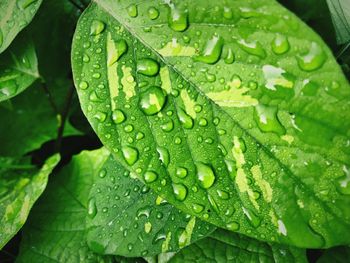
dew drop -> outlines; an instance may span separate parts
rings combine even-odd
[[[132,4],[127,7],[127,12],[130,17],[134,18],[138,16],[138,9],[136,5],[134,4]]]
[[[285,129],[280,122],[277,115],[277,107],[268,106],[262,105],[260,104],[255,107],[254,116],[254,118],[256,122],[259,129],[263,132],[273,132],[281,136],[285,134]]]
[[[124,127],[124,131],[128,133],[132,132],[134,129],[133,125],[129,124]]]
[[[229,199],[230,195],[229,197],[229,193],[223,190],[217,190],[217,193],[220,198],[224,200],[225,200]]]
[[[258,227],[260,225],[261,221],[261,219],[252,211],[251,210],[244,207],[242,208],[245,215],[246,216],[253,227]]]
[[[208,82],[212,82],[211,83],[216,81],[216,76],[213,74],[207,72],[206,75],[206,79]]]
[[[151,212],[151,208],[148,206],[141,208],[137,211],[137,218],[146,217],[144,218],[149,218]]]
[[[102,123],[103,122],[106,120],[107,116],[107,114],[103,112],[97,112],[93,117],[98,120],[98,121]]]
[[[118,110],[114,110],[112,113],[112,119],[115,124],[119,124],[124,122],[126,118],[124,113],[122,112],[124,111]]]
[[[223,17],[227,19],[232,19],[233,15],[232,9],[229,7],[225,6],[223,12]]]
[[[159,13],[158,9],[157,9],[154,7],[150,7],[148,10],[148,17],[152,20],[154,20],[158,18],[159,17]]]
[[[127,52],[128,48],[127,42],[123,39],[120,39],[114,43],[115,47],[116,48],[110,48],[107,59],[108,65],[108,66],[112,66],[115,63]],[[109,46],[109,43],[108,44]]]
[[[155,182],[153,181],[157,180],[158,176],[155,172],[151,171],[147,171],[146,173],[145,171],[144,178],[145,182],[150,183]]]
[[[208,122],[205,118],[200,118],[198,123],[200,127],[201,126],[203,127],[207,126]]]
[[[160,88],[156,86],[152,86],[149,88],[140,95],[141,96],[139,104],[143,112],[147,115],[153,115],[159,112],[160,112],[164,105],[166,100],[166,95],[165,95],[163,90]]]
[[[264,58],[266,57],[266,53],[260,42],[256,41],[250,42],[249,43],[242,39],[243,40],[238,41],[239,46],[246,52],[252,55],[257,56],[263,59]]]
[[[187,190],[186,186],[182,185],[184,184],[178,184],[174,183],[172,184],[174,195],[175,193],[175,198],[180,201],[184,201],[186,199],[187,195]]]
[[[170,12],[168,18],[168,24],[171,29],[175,31],[180,32],[185,31],[188,27],[188,13],[187,11],[179,10],[174,4],[169,1],[168,6],[169,4]]]
[[[98,175],[99,175],[100,178],[104,178],[107,174],[107,170],[105,169],[101,169]]]
[[[169,121],[161,125],[161,129],[166,132],[169,132],[173,130],[174,126],[174,124],[172,120],[169,120]]]
[[[159,71],[159,66],[158,62],[152,59],[148,58],[143,58],[145,59],[141,59],[137,60],[137,72],[147,76],[155,76]]]
[[[193,211],[198,214],[199,213],[200,213],[204,210],[204,206],[200,204],[193,204],[192,207]]]
[[[122,146],[122,152],[125,160],[129,165],[133,165],[138,159],[138,150],[136,148],[129,146]]]
[[[188,172],[186,168],[182,167],[177,167],[176,170],[176,176],[180,178],[185,178],[187,176]]]
[[[100,34],[104,31],[105,27],[105,25],[102,21],[98,20],[93,20],[93,21],[90,28],[90,35],[95,36]]]
[[[280,55],[285,53],[289,51],[290,47],[290,45],[287,37],[283,35],[279,34],[278,33],[274,39],[271,44],[272,50],[275,54]]]
[[[209,64],[213,64],[217,62],[220,58],[222,50],[223,44],[223,39],[219,36],[215,35],[210,39],[208,40],[203,51],[202,51],[201,55],[194,58],[195,61],[203,62]]]
[[[215,177],[214,173],[211,167],[203,163],[198,163],[196,164],[197,172],[197,177],[199,181],[200,186],[206,189],[210,188],[214,183],[216,178]]]
[[[144,133],[140,132],[139,131],[136,135],[136,140],[140,140],[144,138],[145,137]]]
[[[226,225],[226,228],[231,231],[235,231],[239,230],[240,226],[238,222],[233,221],[229,223]]]
[[[191,129],[193,126],[193,120],[184,110],[180,109],[178,111],[178,115],[179,119],[182,124],[184,128],[189,129]]]
[[[224,59],[224,62],[227,64],[232,64],[234,62],[235,58],[234,52],[233,52],[232,48],[228,48],[226,56]]]
[[[83,90],[86,90],[89,86],[89,84],[85,81],[83,81],[79,83],[79,88]]]
[[[96,202],[95,198],[91,198],[88,203],[88,215],[90,218],[94,218],[96,216],[97,212]]]
[[[306,54],[301,56],[297,56],[297,58],[298,64],[301,69],[305,71],[313,71],[322,67],[326,60],[326,55],[324,51],[316,42],[312,42],[309,52]]]
[[[84,54],[83,57],[83,62],[87,63],[88,62],[90,61],[90,57],[86,54]]]

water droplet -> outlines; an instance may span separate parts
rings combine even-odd
[[[225,6],[223,12],[223,17],[227,19],[232,19],[233,15],[232,9],[229,7]]]
[[[92,91],[89,96],[89,100],[93,102],[97,102],[101,99],[99,99],[97,93],[94,91]]]
[[[128,133],[132,132],[134,129],[133,125],[129,124],[124,127],[124,131]]]
[[[108,209],[109,208],[106,207],[102,208],[102,212],[105,213],[109,212],[108,211]]]
[[[188,27],[188,12],[183,10],[179,10],[173,3],[169,2],[168,4],[170,9],[170,12],[168,18],[168,24],[171,29],[175,31],[180,32],[185,31]]]
[[[166,167],[169,165],[170,161],[170,157],[169,153],[167,149],[163,147],[157,147],[157,152],[158,152],[160,156],[159,158]]]
[[[88,83],[86,81],[82,81],[81,83],[80,81],[79,87],[80,89],[85,90],[89,87]]]
[[[88,62],[90,61],[90,57],[86,54],[84,54],[83,57],[83,62],[87,63]]]
[[[345,195],[350,195],[350,169],[348,167],[344,166],[343,167],[344,176],[343,176],[338,179],[337,180],[338,183],[337,188],[339,192]]]
[[[239,46],[246,52],[252,55],[258,56],[258,57],[262,58],[262,59],[266,57],[266,53],[260,42],[256,41],[250,42],[249,43],[242,39],[243,40],[238,41]]]
[[[152,59],[148,58],[143,58],[145,59],[141,59],[137,60],[137,72],[147,76],[155,76],[159,71],[159,66],[158,62]]]
[[[194,109],[196,113],[200,113],[202,110],[202,106],[197,104],[198,105],[195,105]]]
[[[322,67],[326,60],[326,55],[324,51],[316,42],[312,42],[309,52],[306,54],[301,56],[297,56],[297,58],[298,64],[301,69],[305,71],[313,71]]]
[[[222,50],[223,44],[223,39],[219,36],[215,35],[210,39],[208,40],[205,47],[200,56],[195,57],[194,60],[197,61],[203,62],[209,64],[213,64],[217,62],[220,58]]]
[[[254,118],[257,124],[259,129],[263,132],[273,132],[281,136],[285,134],[285,129],[280,122],[277,115],[277,107],[271,107],[263,105],[260,104],[255,107],[254,116]]]
[[[204,210],[204,206],[200,204],[193,204],[192,207],[193,211],[198,214],[199,213],[200,213]]]
[[[181,138],[177,136],[177,138],[176,136],[174,141],[175,143],[176,144],[178,145],[181,144],[182,140]]]
[[[157,10],[155,7],[150,7],[148,10],[148,17],[152,20],[154,20],[158,18],[159,14],[158,8]]]
[[[101,75],[100,73],[96,73],[92,74],[92,77],[96,79],[98,79],[102,76]]]
[[[265,86],[266,88],[270,90],[275,91],[280,87],[287,91],[293,89],[295,82],[295,77],[291,74],[285,71],[284,69],[272,66],[273,65],[264,65],[262,69],[263,69],[263,73],[266,81]]]
[[[189,129],[191,129],[193,126],[193,121],[191,117],[183,110],[182,109],[178,109],[178,115],[179,119],[182,124],[184,128]]]
[[[230,195],[229,197],[229,193],[223,190],[217,190],[217,193],[220,198],[224,200],[225,200],[229,199]]]
[[[219,208],[214,198],[209,193],[208,195],[208,199],[211,206],[214,210],[215,212],[219,213]]]
[[[226,225],[226,228],[231,231],[235,231],[239,230],[239,229],[240,226],[238,222],[233,221],[229,223]]]
[[[138,150],[133,147],[129,146],[122,146],[122,152],[125,160],[129,165],[133,165],[138,159]]]
[[[251,210],[244,207],[242,207],[243,211],[245,215],[246,216],[253,227],[258,227],[260,225],[261,221],[259,217],[257,217],[257,215],[252,211]]]
[[[290,45],[287,37],[283,35],[279,34],[278,33],[271,44],[272,48],[272,50],[275,54],[280,55],[285,53],[289,51],[290,47]]]
[[[19,0],[18,2],[18,6],[20,9],[24,9],[26,8],[37,1],[38,0]]]
[[[107,58],[108,66],[111,66],[119,60],[122,56],[124,54],[127,52],[128,48],[127,42],[123,39],[120,39],[114,43],[114,48],[112,44],[112,47],[108,49],[108,56]],[[108,44],[109,46],[109,43]]]
[[[210,188],[214,183],[215,179],[216,179],[213,171],[211,167],[203,163],[198,163],[196,164],[197,172],[197,177],[201,186],[202,187],[206,189]]]
[[[133,248],[133,244],[130,243],[127,245],[127,248],[130,252]]]
[[[134,4],[132,4],[127,7],[127,12],[130,17],[134,18],[138,16],[138,9],[136,5]]]
[[[176,176],[180,178],[185,178],[187,176],[188,172],[186,168],[182,167],[177,167],[176,170]]]
[[[136,140],[140,140],[144,138],[145,137],[144,133],[140,132],[139,131],[136,135]]]
[[[175,196],[176,199],[180,201],[182,201],[186,199],[187,194],[187,190],[186,186],[185,186],[182,184],[177,184],[173,183],[172,185]]]
[[[119,124],[125,121],[126,118],[124,113],[120,110],[114,110],[112,113],[112,119],[114,123]]]
[[[206,80],[209,82],[215,82],[216,80],[216,76],[215,75],[208,72],[206,74]]]
[[[169,121],[161,125],[161,129],[166,132],[169,132],[173,130],[174,126],[174,124],[172,120],[169,120]]]
[[[145,206],[147,207],[140,208],[137,212],[137,218],[146,217],[144,218],[149,218],[151,211],[151,210],[150,206]]]
[[[164,105],[166,100],[166,95],[165,95],[163,90],[160,88],[156,86],[151,86],[151,87],[141,94],[140,102],[139,104],[141,108],[146,115],[153,115],[159,112],[160,112]]]
[[[102,21],[98,20],[93,20],[93,21],[90,28],[90,35],[95,36],[100,34],[104,31],[105,27],[105,25]]]
[[[99,173],[99,177],[102,178],[104,178],[106,176],[107,172],[107,170],[105,169],[101,169]]]
[[[98,121],[102,123],[103,122],[106,120],[107,116],[107,114],[103,112],[97,112],[93,117],[98,120]]]
[[[234,52],[233,52],[232,48],[228,48],[226,56],[224,60],[225,63],[228,64],[232,64],[234,62],[235,58]]]
[[[96,202],[95,198],[91,198],[88,203],[88,215],[90,218],[94,218],[96,216],[97,212]]]
[[[198,123],[200,127],[201,125],[202,127],[207,126],[208,122],[205,118],[200,118]]]
[[[146,173],[145,171],[144,178],[145,182],[150,183],[154,182],[158,177],[158,176],[155,172],[151,171],[147,171]]]

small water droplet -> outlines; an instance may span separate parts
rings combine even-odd
[[[159,71],[159,66],[158,62],[152,59],[148,58],[143,58],[145,59],[141,59],[137,60],[137,72],[147,76],[155,76]]]
[[[206,74],[206,79],[208,82],[212,82],[211,83],[216,81],[216,76],[215,75],[208,72]]]
[[[184,110],[180,109],[178,109],[178,115],[179,119],[182,124],[184,128],[189,129],[191,129],[193,126],[193,120]]]
[[[83,62],[87,63],[88,62],[90,61],[90,57],[86,54],[84,54],[83,57]]]
[[[187,11],[178,9],[172,2],[170,2],[168,3],[170,10],[170,12],[168,18],[168,24],[171,29],[175,31],[180,32],[185,31],[188,27],[188,13]]]
[[[180,143],[181,145],[182,139],[179,137],[175,137],[175,141],[174,139],[175,144],[179,145]]]
[[[169,132],[173,130],[174,126],[174,124],[172,120],[169,120],[169,121],[161,125],[161,129],[166,132]]]
[[[240,226],[238,222],[233,221],[229,223],[226,225],[226,228],[231,231],[235,231],[239,230]]]
[[[122,146],[122,152],[125,160],[129,165],[133,165],[138,159],[138,150],[136,148],[129,146]]]
[[[105,23],[101,22],[103,21],[97,20],[93,20],[93,21],[90,28],[90,35],[95,36],[100,34],[104,31],[105,27]]]
[[[160,88],[156,86],[152,86],[149,88],[141,94],[140,102],[139,104],[143,112],[147,115],[153,115],[159,112],[160,112],[164,105],[166,100],[166,96],[163,90]]]
[[[144,138],[145,136],[143,132],[138,132],[136,135],[136,140],[140,140]]]
[[[271,44],[272,50],[275,54],[280,55],[285,53],[289,51],[290,47],[290,45],[287,37],[283,35],[279,34],[278,33]]]
[[[124,127],[124,131],[128,133],[132,132],[134,129],[133,125],[129,124]]]
[[[208,122],[205,118],[200,118],[198,123],[200,127],[201,126],[203,127],[207,126]]]
[[[119,124],[125,121],[126,118],[124,113],[122,112],[124,111],[118,110],[114,110],[112,113],[112,119],[114,123]]]
[[[79,88],[83,90],[86,90],[89,86],[89,84],[85,81],[83,81],[79,83]]]
[[[311,45],[309,52],[306,54],[301,56],[297,56],[297,58],[298,64],[301,69],[305,71],[313,71],[322,67],[325,62],[327,57],[324,51],[316,42],[312,42]]]
[[[222,50],[223,44],[223,40],[220,36],[214,35],[213,36],[213,37],[207,41],[205,47],[200,56],[195,57],[194,60],[197,61],[203,62],[209,64],[213,64],[217,62],[220,58]]]
[[[277,115],[277,107],[276,107],[261,105],[262,104],[255,106],[254,117],[259,129],[263,132],[273,132],[279,135],[284,135],[286,131],[285,130],[285,129],[280,122]]]
[[[177,167],[176,170],[176,176],[180,178],[185,178],[187,176],[188,172],[186,168],[182,167]]]
[[[225,200],[229,199],[230,195],[229,197],[229,193],[223,190],[217,190],[217,193],[220,198],[224,200]]]
[[[152,20],[154,20],[158,18],[159,17],[159,13],[158,9],[157,9],[154,7],[150,7],[148,10],[148,17]]]
[[[133,248],[133,244],[130,243],[127,245],[127,248],[130,252]]]
[[[100,178],[104,178],[107,174],[107,170],[105,169],[101,169],[98,175],[99,175]]]
[[[186,199],[187,195],[187,190],[186,186],[185,186],[182,184],[177,184],[173,183],[172,185],[174,194],[175,194],[175,198],[180,201],[182,201]]]
[[[158,176],[155,172],[151,171],[147,171],[146,173],[145,171],[144,178],[145,182],[150,183],[155,182],[153,181],[157,180]]]
[[[198,163],[196,164],[197,172],[197,177],[202,188],[207,189],[211,187],[214,183],[216,178],[215,177],[213,170],[210,166],[203,163]]]
[[[136,5],[134,4],[132,4],[127,7],[127,12],[130,17],[134,18],[138,16],[138,9]]]
[[[192,205],[192,208],[194,212],[198,214],[199,213],[200,213],[204,210],[204,206],[200,204],[196,204],[196,203]]]
[[[97,212],[96,202],[95,198],[91,198],[88,203],[88,215],[90,218],[94,218],[96,216]]]
[[[93,117],[98,120],[98,121],[102,123],[103,122],[106,120],[107,116],[107,114],[103,112],[97,112]]]

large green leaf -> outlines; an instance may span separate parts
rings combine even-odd
[[[43,0],[2,0],[0,3],[0,53],[4,51],[10,44],[16,36],[23,28],[29,24],[39,7],[42,1]]]
[[[214,230],[214,226],[199,220],[193,216],[187,215],[175,208],[160,197],[138,180],[130,178],[130,173],[114,160],[112,156],[105,155],[105,161],[103,165],[99,170],[95,171],[94,182],[93,186],[90,192],[89,211],[89,216],[87,222],[88,233],[87,236],[88,243],[93,250],[99,253],[121,255],[129,257],[156,255],[163,252],[176,251],[206,236]],[[152,172],[148,173],[148,180],[154,179],[155,174]],[[101,154],[108,151],[102,148]]]
[[[206,238],[199,241],[183,249],[168,261],[169,263],[200,262],[226,263],[227,262],[265,262],[296,263],[308,262],[306,256],[305,250],[292,248],[288,248],[276,245],[271,245],[246,237],[238,235],[238,234],[219,229]]]
[[[93,263],[98,262],[111,262],[111,257],[103,257],[95,254],[89,250],[85,240],[85,220],[87,209],[88,195],[93,179],[93,171],[102,164],[105,157],[101,151],[93,151],[91,152],[82,152],[80,155],[73,157],[71,163],[65,167],[51,179],[46,190],[35,207],[33,209],[27,223],[24,228],[22,240],[20,248],[20,253],[16,262],[60,262],[64,263],[89,262]]]
[[[9,158],[0,158],[0,249],[15,235],[24,224],[33,205],[45,189],[49,175],[60,160],[59,155],[54,155],[48,159],[40,170],[33,166],[26,160],[21,160]]]
[[[157,180],[147,183],[154,191],[181,210],[221,227],[263,240],[280,242],[301,247],[323,247],[350,243],[350,210],[349,185],[350,145],[349,141],[350,121],[350,92],[349,85],[328,48],[319,37],[296,17],[273,0],[227,1],[130,1],[95,0],[80,18],[73,43],[72,58],[74,78],[83,110],[100,139],[129,170],[141,179],[150,170],[157,172]]]
[[[38,70],[38,66],[36,54],[33,44],[29,39],[28,41],[28,35],[21,35],[14,43],[6,52],[0,55],[0,102],[8,99],[15,96],[27,88],[36,80],[40,77]]]
[[[57,138],[57,131],[60,121],[57,117],[56,113],[50,103],[49,98],[42,87],[39,85],[34,85],[22,93],[9,101],[9,104],[4,103],[0,104],[0,114],[1,118],[0,133],[0,139],[1,143],[0,150],[0,155],[7,156],[19,156],[40,147],[45,142]],[[78,134],[78,132],[67,123],[65,130],[65,135]]]

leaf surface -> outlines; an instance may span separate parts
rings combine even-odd
[[[253,239],[220,229],[218,229],[208,237],[197,242],[183,249],[168,261],[169,263],[196,262],[211,262],[215,263],[234,262],[267,262],[271,263],[284,262],[298,263],[307,262],[305,250],[293,248],[287,248],[282,246],[263,243]]]
[[[157,180],[146,183],[157,193],[179,209],[218,226],[266,241],[275,241],[302,247],[326,247],[350,242],[349,178],[350,152],[349,134],[350,128],[350,87],[328,48],[319,37],[296,17],[273,0],[220,2],[194,1],[125,1],[97,0],[92,3],[79,20],[73,43],[72,60],[74,77],[83,111],[101,140],[113,153],[116,159],[145,182],[145,173],[150,170],[157,172]]]
[[[34,46],[28,35],[21,35],[6,52],[0,55],[0,102],[11,98],[17,95],[23,91],[27,88],[36,80],[40,77],[38,70],[38,65],[37,58]]]
[[[26,160],[22,160],[11,158],[0,157],[0,249],[17,233],[26,221],[29,213],[33,205],[43,192],[45,189],[49,175],[60,160],[59,155],[54,155],[48,159],[40,170],[33,166]]]
[[[28,25],[37,11],[42,1],[43,0],[2,0],[0,3],[0,53],[2,53],[10,44],[21,30]]]
[[[157,195],[148,187],[138,180],[130,177],[130,173],[117,163],[111,155],[106,157],[103,166],[98,170],[94,171],[94,183],[91,189],[89,197],[89,216],[87,219],[87,226],[88,230],[87,239],[89,246],[95,251],[101,254],[112,254],[130,257],[158,255],[163,252],[176,251],[206,236],[210,233],[215,230],[214,226],[199,220],[193,216],[187,215],[175,208]],[[150,179],[155,173],[148,173]]]
[[[90,251],[86,243],[85,238],[86,231],[85,226],[85,219],[86,215],[89,190],[91,186],[93,178],[93,172],[96,167],[100,165],[104,157],[100,150],[99,151],[83,152],[77,156],[73,157],[72,161],[51,179],[46,190],[36,206],[33,209],[23,231],[23,235],[19,255],[16,262],[60,262],[64,263],[89,262],[112,262],[111,257],[105,257],[97,255]]]

